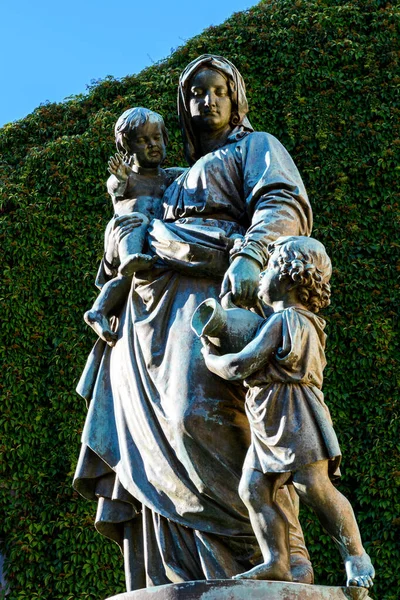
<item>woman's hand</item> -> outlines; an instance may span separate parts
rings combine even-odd
[[[114,222],[113,231],[113,235],[116,243],[119,244],[122,239],[136,228],[143,224],[143,218],[137,214],[128,214],[116,218]]]
[[[108,239],[106,252],[105,253],[105,259],[109,264],[113,264],[118,254],[118,245],[123,238],[143,223],[143,219],[136,214],[132,215],[127,214],[116,218],[113,225],[111,232]]]
[[[220,297],[224,296],[231,291],[234,303],[246,307],[254,306],[257,302],[258,287],[259,281],[259,276],[262,269],[259,263],[255,259],[241,255],[235,258],[226,272],[223,279]]]

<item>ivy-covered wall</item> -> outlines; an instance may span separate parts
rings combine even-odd
[[[105,189],[107,157],[113,152],[113,124],[123,109],[140,104],[164,114],[170,134],[167,165],[185,165],[176,114],[176,87],[180,70],[202,52],[223,54],[238,66],[247,84],[251,120],[256,129],[274,133],[290,151],[304,178],[315,213],[314,235],[326,245],[334,264],[332,305],[327,312],[328,347],[325,391],[345,458],[340,489],[349,497],[355,509],[365,543],[378,569],[373,596],[377,600],[397,600],[400,592],[400,448],[399,399],[395,388],[399,354],[396,328],[399,303],[400,87],[399,4],[382,0],[267,0],[194,38],[164,62],[119,81],[109,78],[93,86],[86,95],[38,107],[31,115],[0,130],[1,307],[0,536],[8,570],[9,599],[97,600],[124,590],[122,562],[118,548],[93,531],[95,505],[82,499],[70,488],[87,408],[74,390],[95,336],[84,324],[81,316],[97,295],[93,282],[102,251],[102,234],[112,210]],[[309,511],[301,516],[319,584],[342,584],[345,578],[338,554]]]

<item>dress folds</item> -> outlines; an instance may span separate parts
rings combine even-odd
[[[242,236],[241,254],[252,257],[263,266],[267,263],[267,245],[280,235],[310,235],[312,223],[311,210],[301,178],[290,156],[276,139],[262,132],[230,136],[225,146],[203,157],[175,180],[164,194],[164,221],[153,221],[148,232],[148,249],[157,256],[157,262],[150,270],[135,274],[130,294],[118,319],[118,341],[112,349],[100,340],[95,345],[78,386],[78,391],[89,404],[74,486],[85,497],[98,500],[97,528],[122,545],[124,524],[138,518],[143,520],[147,552],[145,559],[148,585],[211,578],[230,577],[256,563],[260,555],[246,510],[238,495],[238,486],[246,453],[250,443],[250,431],[244,409],[245,389],[242,384],[225,382],[207,370],[201,354],[201,343],[190,327],[192,315],[199,304],[208,298],[219,298],[222,277],[229,265],[229,252],[236,237]],[[291,500],[286,489],[281,494],[291,520],[292,551],[307,556],[297,520],[290,512]],[[101,266],[99,281],[107,279]]]

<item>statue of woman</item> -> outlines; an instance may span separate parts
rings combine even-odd
[[[112,349],[99,339],[93,350],[77,390],[90,404],[82,439],[82,447],[74,485],[83,496],[99,501],[95,527],[123,548],[128,591],[140,587],[193,580],[229,578],[262,560],[245,507],[239,497],[238,489],[244,457],[249,444],[249,428],[244,412],[244,391],[241,385],[224,381],[208,371],[201,354],[201,343],[189,325],[194,311],[203,300],[231,292],[235,302],[245,307],[255,304],[259,274],[268,261],[267,245],[282,235],[310,235],[313,215],[301,177],[287,150],[271,135],[254,131],[246,115],[248,111],[244,82],[236,67],[220,56],[203,55],[188,65],[179,79],[178,110],[189,168],[164,192],[164,220],[154,220],[148,230],[148,251],[158,258],[153,267],[136,274],[127,302],[119,317],[118,340]],[[311,582],[312,572],[301,531],[287,487],[280,494],[280,507],[290,524],[291,567],[294,581]],[[134,219],[123,222],[107,240],[106,255],[100,270],[103,282],[113,276],[112,257],[118,255],[113,245],[137,224]]]

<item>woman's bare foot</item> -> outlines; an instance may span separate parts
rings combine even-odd
[[[93,309],[88,311],[84,315],[84,319],[87,324],[94,329],[94,330],[100,338],[107,342],[110,346],[114,346],[117,340],[117,333],[113,332],[111,328],[107,318],[99,311]]]
[[[121,264],[118,270],[120,274],[127,277],[132,275],[136,272],[143,270],[149,269],[153,264],[157,258],[149,255],[137,253],[128,256]]]
[[[236,580],[243,579],[269,580],[278,581],[292,581],[292,576],[290,571],[283,565],[276,561],[277,562],[264,563],[255,567],[250,570],[243,573],[237,575],[232,578]]]
[[[355,586],[369,588],[373,586],[373,580],[375,576],[375,570],[368,554],[364,553],[361,555],[348,556],[345,560],[345,566],[347,577],[347,586]]]

